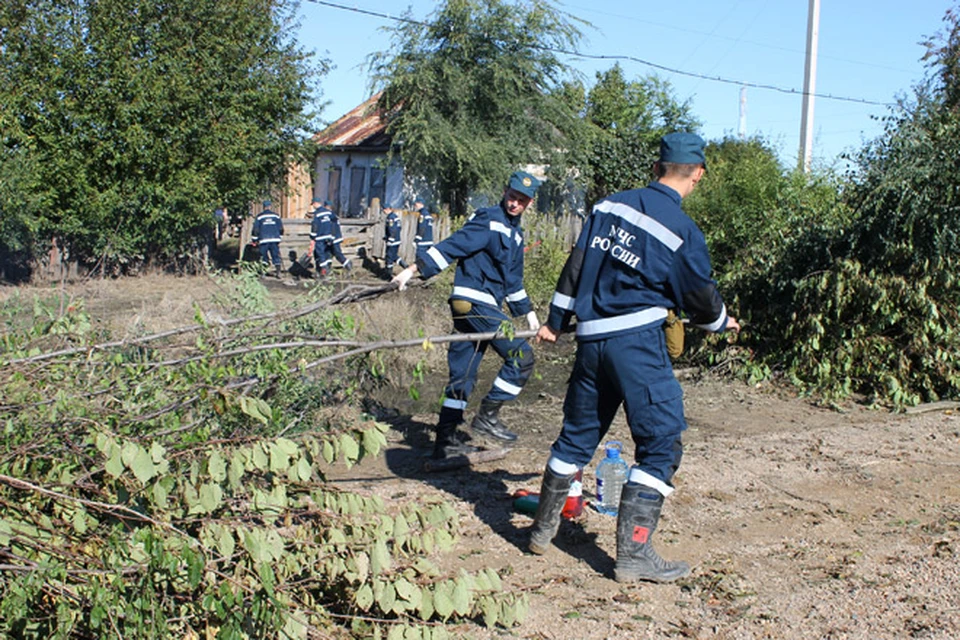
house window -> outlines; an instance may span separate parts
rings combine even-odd
[[[366,167],[351,167],[349,190],[349,204],[346,217],[356,218],[364,216],[364,208],[366,205],[366,187],[365,183],[366,171]]]

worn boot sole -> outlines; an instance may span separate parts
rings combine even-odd
[[[690,575],[691,570],[688,564],[684,562],[671,563],[670,570],[655,574],[624,568],[615,568],[615,580],[620,583],[643,582],[650,582],[662,584],[670,583]]]
[[[535,542],[531,540],[528,545],[528,550],[532,553],[538,555],[545,555],[549,551],[552,546],[552,542],[548,542],[544,545]]]
[[[501,442],[515,442],[519,437],[514,433],[497,426],[492,426],[481,419],[475,418],[471,425],[471,430],[478,435],[492,439]]]

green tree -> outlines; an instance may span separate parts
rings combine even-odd
[[[945,30],[927,42],[929,75],[885,120],[885,131],[853,158],[858,163],[838,192],[842,198],[818,216],[803,212],[803,200],[782,201],[788,208],[781,241],[766,244],[784,247],[771,254],[759,244],[753,250],[771,257],[768,269],[755,271],[737,287],[755,322],[746,327],[740,343],[757,348],[761,361],[784,372],[797,385],[828,399],[856,394],[878,403],[898,407],[960,395],[960,297],[956,274],[960,271],[960,220],[956,215],[960,194],[960,114],[958,110],[960,54],[960,22],[954,9],[945,15]],[[828,205],[830,200],[813,198],[809,202]]]
[[[630,81],[626,79],[619,64],[610,69],[597,74],[595,85],[587,92],[566,87],[565,95],[568,100],[575,100],[577,95],[584,95],[583,102],[575,107],[579,113],[583,113],[588,127],[580,139],[581,144],[573,161],[586,182],[586,200],[591,203],[613,192],[644,186],[651,178],[650,168],[657,155],[659,139],[665,134],[674,131],[696,131],[701,125],[692,113],[690,100],[681,102],[674,96],[670,83],[653,75]]]
[[[3,214],[24,203],[39,241],[56,238],[78,258],[115,266],[156,256],[163,259],[182,255],[201,240],[214,205],[224,203],[236,210],[281,182],[287,163],[299,153],[310,118],[305,114],[315,78],[325,72],[325,62],[312,63],[287,34],[295,5],[288,0],[242,0],[226,3],[210,0],[15,0],[0,7],[0,114],[4,169],[0,175],[14,174],[15,194],[2,198]]]
[[[393,39],[392,50],[372,55],[370,63],[374,86],[383,89],[379,105],[388,116],[388,130],[402,151],[404,163],[411,174],[422,177],[454,214],[465,214],[468,194],[477,191],[497,193],[511,171],[524,164],[551,161],[552,157],[566,148],[568,133],[578,125],[576,115],[554,94],[567,70],[558,57],[559,51],[574,49],[580,34],[570,19],[546,0],[512,4],[501,0],[446,0],[425,23],[407,19],[388,29]]]

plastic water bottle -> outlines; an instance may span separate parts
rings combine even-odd
[[[621,456],[622,444],[618,442],[609,442],[605,447],[605,457],[596,467],[596,507],[599,512],[609,515],[617,515],[623,486],[627,479],[629,468]]]

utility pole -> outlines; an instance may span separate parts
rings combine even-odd
[[[800,145],[798,163],[805,173],[809,173],[811,169],[814,113],[814,97],[816,81],[816,69],[819,26],[820,0],[809,0],[804,79]]]
[[[740,99],[739,103],[740,107],[739,114],[739,127],[738,132],[740,140],[745,140],[747,135],[746,121],[747,109],[747,90],[746,86],[742,86],[740,92]]]

